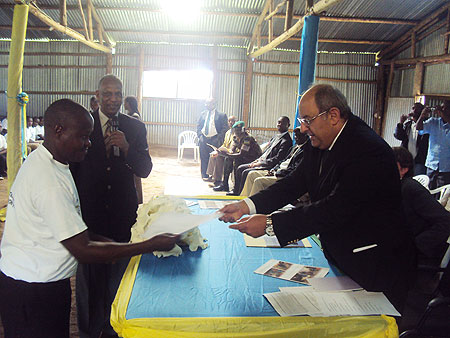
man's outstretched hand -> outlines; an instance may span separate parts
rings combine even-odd
[[[261,236],[265,234],[266,223],[267,221],[267,216],[258,214],[259,215],[254,215],[249,217],[245,217],[241,219],[236,223],[229,226],[229,228],[234,229],[251,236],[256,238]]]
[[[241,202],[237,202],[230,204],[226,205],[226,206],[219,210],[219,212],[223,213],[223,216],[219,218],[222,221],[230,223],[231,222],[235,222],[240,219],[243,215],[247,214],[250,212],[248,207],[246,203],[243,201],[239,201]]]

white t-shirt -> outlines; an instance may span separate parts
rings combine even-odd
[[[38,136],[36,135],[40,135],[44,136],[44,127],[39,125],[38,124],[35,128],[36,137]]]
[[[26,132],[26,141],[28,142],[32,142],[36,141],[36,131],[35,127],[27,127]]]
[[[1,122],[2,127],[3,129],[7,129],[8,124],[7,122],[7,118],[4,118]]]
[[[5,228],[1,244],[0,270],[5,274],[17,280],[22,280],[28,282],[49,282],[61,280],[70,277],[75,273],[77,266],[77,261],[60,242],[76,235],[86,230],[87,228],[81,217],[80,204],[77,190],[68,166],[54,160],[52,154],[42,145],[29,155],[20,169],[12,186],[9,198]]]
[[[0,150],[8,149],[7,148],[7,142],[6,137],[0,134]]]

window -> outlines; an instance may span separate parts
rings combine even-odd
[[[144,72],[143,81],[143,97],[149,97],[173,98],[192,99],[208,99],[211,95],[213,75],[212,71],[204,69],[198,69],[196,70],[175,70],[153,71],[148,71]]]

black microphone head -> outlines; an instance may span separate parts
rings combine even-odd
[[[113,131],[117,131],[119,128],[119,123],[118,118],[117,116],[113,116],[111,119],[112,124],[111,125]]]

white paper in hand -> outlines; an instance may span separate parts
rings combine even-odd
[[[145,239],[149,239],[156,236],[164,233],[177,234],[181,234],[190,230],[202,224],[221,216],[221,213],[217,212],[205,215],[201,215],[185,214],[173,212],[162,213],[156,220],[151,223],[145,231],[142,237]]]

